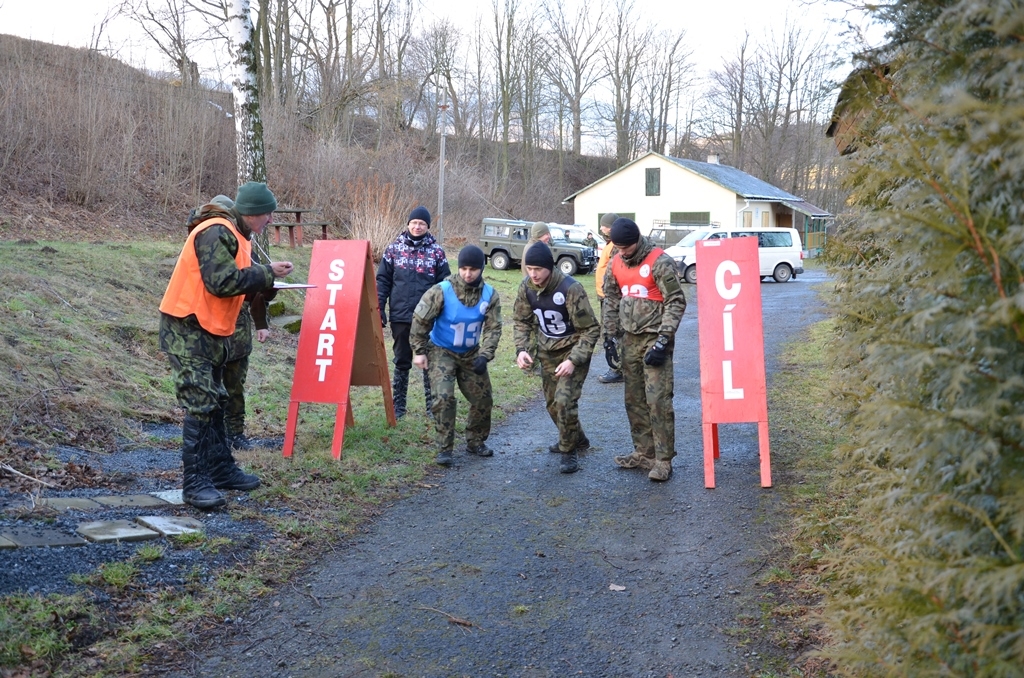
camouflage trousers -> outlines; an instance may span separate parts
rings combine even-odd
[[[190,415],[203,422],[211,422],[217,413],[221,411],[227,399],[227,394],[223,381],[224,366],[206,359],[169,354],[169,360],[171,365],[178,404]]]
[[[572,346],[562,351],[551,353],[542,351],[538,353],[538,360],[541,366],[541,376],[547,411],[559,432],[559,449],[564,452],[572,451],[584,436],[578,414],[578,402],[590,368],[590,357],[583,365],[576,366],[572,375],[564,378],[555,377],[555,368],[569,357]]]
[[[245,356],[238,360],[227,361],[223,369],[223,385],[226,392],[226,400],[224,404],[224,416],[227,435],[236,435],[244,433],[245,421],[245,386],[250,357]]]
[[[428,372],[432,387],[432,398],[431,409],[434,419],[438,451],[453,450],[457,404],[455,393],[456,384],[469,404],[469,413],[465,431],[468,446],[479,446],[487,440],[491,429],[492,391],[489,374],[476,375],[472,370],[472,363],[477,354],[476,350],[464,355],[458,355],[431,344],[428,350]]]
[[[675,455],[674,377],[673,364],[674,344],[668,347],[668,359],[664,365],[657,367],[648,366],[643,361],[644,355],[657,339],[656,333],[634,334],[626,333],[620,343],[621,369],[624,379],[625,406],[630,425],[633,446],[638,454],[660,460],[671,460]]]

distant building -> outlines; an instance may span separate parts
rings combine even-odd
[[[794,227],[800,232],[804,249],[814,251],[824,247],[826,225],[833,215],[802,199],[735,168],[719,164],[716,155],[703,162],[670,157],[651,151],[564,199],[563,203],[574,203],[574,222],[596,231],[602,214],[612,212],[632,218],[646,235],[656,227],[674,224],[689,227],[714,225],[729,226]]]

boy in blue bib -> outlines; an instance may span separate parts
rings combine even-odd
[[[418,368],[427,370],[433,387],[431,408],[434,418],[438,449],[436,463],[443,466],[452,465],[456,411],[455,387],[456,383],[470,407],[466,429],[467,453],[484,457],[493,456],[493,451],[485,445],[490,432],[493,399],[487,364],[494,358],[501,336],[502,324],[499,298],[493,287],[483,282],[482,273],[486,257],[479,247],[468,245],[459,252],[457,273],[426,291],[414,310],[410,341],[414,353],[413,364]]]

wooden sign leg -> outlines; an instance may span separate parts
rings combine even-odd
[[[298,405],[298,401],[290,401],[286,424],[286,430],[283,451],[283,456],[287,458],[292,455],[297,422]]]
[[[768,422],[765,420],[758,422],[759,442],[760,466],[761,486],[766,488],[772,486],[770,459],[770,451]]]
[[[704,423],[703,428],[704,460],[705,487],[709,489],[715,488],[714,468],[715,460],[718,456],[718,433],[716,424]]]
[[[342,451],[346,426],[346,419],[350,414],[350,406],[348,400],[338,404],[333,438],[332,443],[332,455],[335,460],[340,460]]]

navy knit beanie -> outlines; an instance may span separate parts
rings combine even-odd
[[[431,222],[431,216],[428,210],[423,206],[419,206],[411,211],[407,220],[407,224],[413,220],[416,219],[424,221],[429,229]]]
[[[485,259],[484,252],[478,247],[474,245],[467,245],[459,252],[458,259],[458,268],[467,267],[479,269],[484,269]]]
[[[266,183],[249,181],[238,188],[234,202],[236,211],[240,214],[246,216],[262,215],[274,212],[278,206],[275,196],[268,188]]]
[[[631,219],[619,217],[612,225],[610,233],[611,242],[616,246],[625,247],[632,245],[638,242],[640,238],[640,233],[637,224]]]
[[[552,253],[549,247],[543,242],[540,241],[528,247],[523,260],[524,265],[541,267],[550,270],[554,269],[554,261]]]

